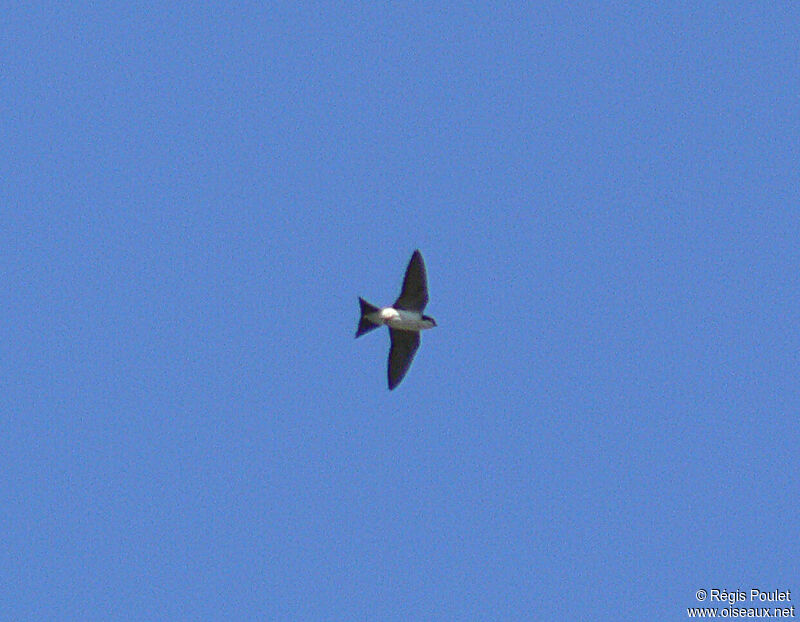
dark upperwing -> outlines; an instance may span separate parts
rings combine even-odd
[[[419,250],[415,250],[409,263],[407,268],[400,295],[394,304],[394,308],[412,311],[422,312],[428,301],[427,280],[424,262],[421,254]]]

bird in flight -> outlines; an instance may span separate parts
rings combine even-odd
[[[415,250],[407,267],[400,295],[392,306],[379,308],[359,297],[361,313],[356,338],[382,325],[388,326],[391,340],[388,363],[388,386],[391,391],[401,382],[408,370],[420,343],[420,331],[438,326],[433,318],[423,314],[428,298],[426,271],[422,256],[419,250]]]

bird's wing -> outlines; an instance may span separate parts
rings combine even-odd
[[[413,331],[407,331],[389,328],[391,345],[388,362],[388,385],[390,390],[394,389],[403,379],[409,368],[420,343],[420,339],[419,332]]]
[[[407,268],[400,295],[394,304],[394,308],[412,311],[422,312],[428,301],[427,280],[425,267],[422,256],[418,249],[413,254]]]

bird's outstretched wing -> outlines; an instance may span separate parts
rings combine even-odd
[[[388,362],[388,385],[390,390],[394,389],[403,379],[409,368],[420,343],[420,336],[418,332],[393,329],[389,328],[391,345]]]
[[[400,295],[394,304],[394,308],[412,311],[422,312],[428,301],[427,280],[425,267],[422,256],[419,250],[415,250],[409,263],[407,268]]]

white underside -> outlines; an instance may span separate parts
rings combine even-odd
[[[433,323],[428,320],[422,320],[422,313],[395,309],[391,307],[380,309],[380,310],[367,316],[370,321],[377,324],[384,324],[395,329],[414,331],[419,331],[434,327]]]

